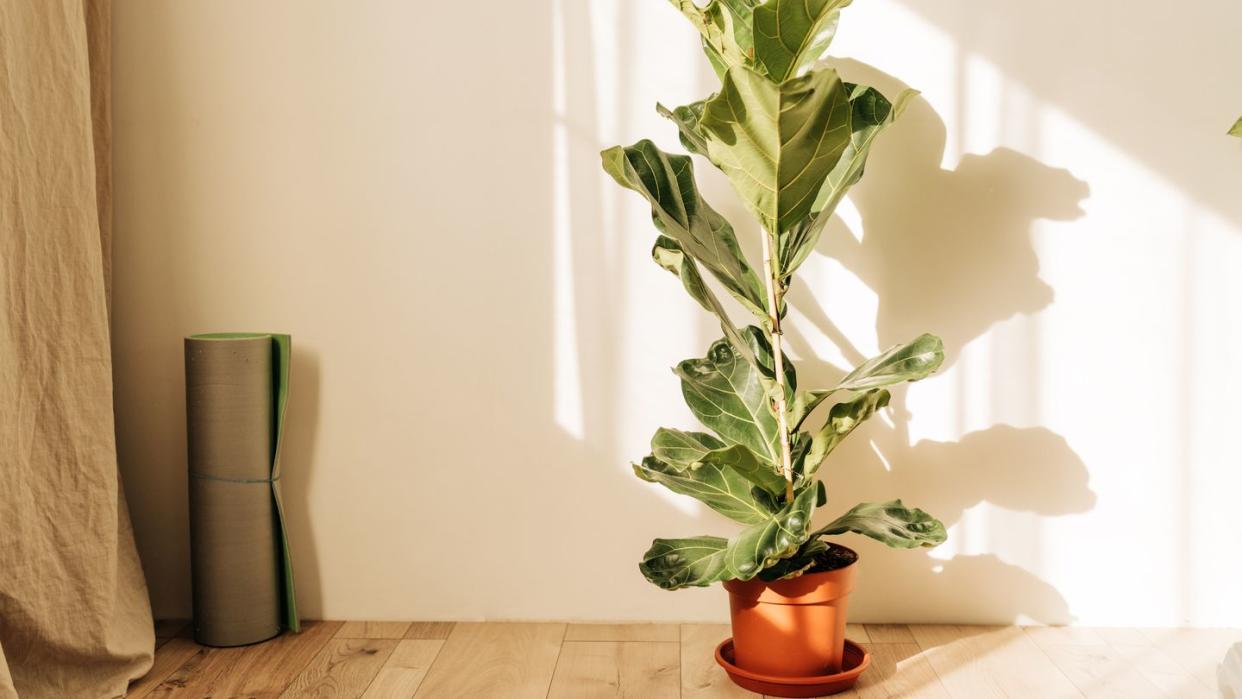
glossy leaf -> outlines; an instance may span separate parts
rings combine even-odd
[[[711,0],[701,7],[692,0],[670,0],[701,34],[704,51],[718,76],[723,75],[729,66],[746,64],[753,50],[752,13],[757,0]]]
[[[899,383],[919,380],[931,374],[941,366],[944,358],[942,341],[939,337],[929,334],[924,334],[909,343],[895,346],[855,368],[837,385],[837,390],[858,391],[889,386]]]
[[[798,473],[799,478],[803,480],[813,477],[825,458],[856,428],[889,403],[890,395],[887,390],[879,389],[865,392],[850,400],[833,405],[822,428],[814,434],[809,451]]]
[[[729,68],[720,93],[707,101],[699,125],[711,160],[729,177],[735,189],[769,233],[782,234],[810,214],[818,193],[850,142],[850,105],[846,88],[834,70],[824,69],[778,84],[743,66]]]
[[[753,10],[753,29],[754,63],[763,69],[769,78],[777,83],[802,74],[823,56],[834,35],[840,9],[850,4],[850,0],[768,0]]]
[[[688,294],[704,308],[715,315],[725,336],[732,345],[741,351],[745,360],[753,364],[756,360],[750,347],[752,343],[742,336],[715,295],[705,283],[694,261],[686,255],[680,245],[670,237],[661,234],[653,247],[652,256],[656,263],[679,278]]]
[[[695,468],[705,463],[730,469],[753,485],[761,488],[769,495],[779,499],[784,493],[785,481],[776,464],[761,458],[748,448],[740,445],[728,446],[710,434],[660,428],[651,440],[652,456],[680,471]],[[765,505],[774,501],[766,497],[759,503],[771,512],[780,506]]]
[[[921,380],[937,370],[943,362],[943,343],[937,336],[925,334],[904,345],[896,345],[859,365],[831,389],[806,391],[797,394],[789,410],[789,422],[796,430],[815,408],[828,397],[839,391],[850,391],[857,392],[896,385],[904,382]]]
[[[944,542],[946,538],[946,531],[942,523],[924,511],[904,506],[900,499],[881,503],[863,503],[856,506],[844,515],[816,532],[813,536],[841,534],[848,531],[864,535],[896,548],[932,547]]]
[[[652,455],[665,463],[685,469],[701,461],[704,455],[712,451],[727,447],[724,443],[710,434],[699,432],[689,432],[666,428],[659,428],[651,440]]]
[[[822,231],[833,215],[837,206],[850,187],[861,179],[870,150],[879,134],[897,119],[918,91],[905,90],[891,103],[876,89],[866,86],[845,83],[850,103],[850,139],[848,145],[818,191],[808,217],[798,222],[779,242],[779,254],[782,277],[788,277],[800,266],[814,249]]]
[[[667,591],[689,586],[703,587],[728,578],[725,563],[725,554],[728,540],[710,535],[680,539],[656,539],[638,566],[647,580]]]
[[[640,463],[633,466],[636,475],[644,480],[661,484],[674,492],[693,497],[719,513],[735,521],[746,524],[766,523],[774,513],[751,495],[752,483],[728,466],[710,463],[700,463],[688,468],[681,469],[663,462],[653,456],[648,456]]]
[[[776,463],[761,458],[748,448],[741,445],[734,446],[709,452],[702,457],[702,463],[728,468],[744,478],[750,483],[760,488],[776,498],[784,495],[786,482]]]
[[[756,367],[744,359],[728,341],[719,340],[711,345],[705,358],[684,360],[673,370],[681,380],[683,396],[694,415],[728,444],[739,444],[747,447],[766,460],[779,464],[779,430],[777,420],[770,407],[768,382]]]
[[[808,487],[796,494],[794,501],[765,523],[752,525],[729,541],[725,555],[726,566],[731,579],[751,580],[762,570],[795,553],[807,539],[816,497],[816,488]]]
[[[700,197],[694,178],[693,167],[689,156],[670,155],[660,150],[649,140],[643,140],[629,147],[613,147],[601,153],[604,168],[619,184],[640,194],[651,204],[653,218],[661,232],[676,242],[681,250],[706,268],[724,287],[750,310],[761,317],[766,316],[766,296],[759,278],[742,255],[732,226]]]
[[[650,582],[669,590],[687,586],[704,586],[721,580],[734,579],[749,580],[766,568],[795,553],[807,541],[816,489],[808,488],[799,493],[794,501],[764,522],[751,525],[730,540],[708,536],[679,539],[656,539],[640,564],[640,570]]]

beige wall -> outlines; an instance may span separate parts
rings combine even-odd
[[[731,531],[717,515],[634,479],[628,467],[658,425],[692,426],[668,366],[701,352],[718,330],[647,257],[654,234],[638,198],[619,191],[597,169],[599,148],[648,136],[674,149],[674,132],[651,108],[703,97],[713,84],[689,28],[660,0],[529,0],[507,3],[118,2],[115,23],[116,224],[114,344],[122,467],[157,615],[189,611],[181,337],[192,332],[260,329],[292,332],[295,348],[287,485],[300,596],[308,616],[367,618],[709,619],[725,615],[720,589],[664,593],[644,583],[634,566],[652,537]],[[861,541],[865,567],[854,614],[864,620],[1038,621],[1138,625],[1242,625],[1237,527],[1242,320],[1242,145],[1221,134],[1242,109],[1242,8],[1222,0],[1192,4],[863,0],[847,11],[835,53],[852,57],[842,72],[893,93],[904,81],[924,94],[877,150],[861,187],[796,286],[791,337],[805,383],[829,381],[843,364],[925,330],[944,336],[949,356],[942,374],[897,395],[891,413],[857,435],[826,469],[833,513],[861,500],[900,496],[945,518],[952,539],[935,552],[893,552]],[[703,177],[710,200],[735,221],[747,220],[722,177]]]

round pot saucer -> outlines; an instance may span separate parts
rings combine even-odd
[[[718,645],[715,652],[716,661],[723,667],[733,682],[746,689],[765,695],[779,697],[817,697],[839,693],[851,688],[870,663],[870,653],[863,647],[847,639],[845,643],[842,672],[829,675],[802,677],[788,677],[764,675],[743,669],[734,664],[733,638],[728,638]]]

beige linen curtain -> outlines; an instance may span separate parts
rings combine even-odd
[[[107,296],[111,222],[108,105],[109,8],[107,0],[0,0],[0,697],[121,697],[129,681],[151,667],[154,643],[150,608],[117,469],[114,432]]]

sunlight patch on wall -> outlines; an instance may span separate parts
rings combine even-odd
[[[577,316],[575,298],[572,250],[569,135],[567,123],[567,93],[565,29],[563,0],[553,0],[552,27],[553,72],[552,91],[554,117],[552,142],[553,176],[553,301],[554,419],[559,426],[576,439],[584,439],[581,371],[579,359]]]

